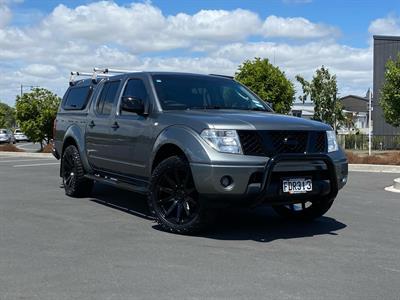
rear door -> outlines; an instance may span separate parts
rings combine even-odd
[[[109,81],[105,82],[99,96],[93,104],[92,110],[87,119],[86,136],[86,146],[89,163],[96,169],[105,170],[113,170],[113,164],[110,158],[115,150],[112,136],[110,136],[111,132],[111,119],[120,85],[120,80]]]
[[[117,110],[114,118],[112,122],[112,134],[115,139],[115,150],[112,154],[112,159],[115,163],[113,172],[138,179],[144,176],[146,167],[151,150],[151,135],[153,126],[150,117],[120,110],[119,105],[122,97],[127,96],[142,99],[146,106],[149,107],[150,101],[150,94],[146,86],[146,82],[139,77],[130,77],[123,86],[121,97],[117,106]]]

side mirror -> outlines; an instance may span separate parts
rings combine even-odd
[[[135,97],[129,96],[123,96],[121,100],[121,102],[120,107],[121,111],[131,112],[139,114],[143,114],[145,109],[143,100]]]

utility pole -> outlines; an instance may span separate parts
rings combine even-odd
[[[336,94],[333,100],[333,128],[336,135],[336,128],[337,130],[336,126],[337,128],[336,123],[336,102],[337,98],[336,100]]]
[[[373,111],[372,104],[372,94],[370,88],[368,91],[369,104],[368,111],[368,134],[369,140],[368,144],[369,152],[369,156],[371,156],[372,140],[371,142],[372,136],[372,109]]]
[[[30,88],[31,90],[35,88],[39,88],[39,86],[27,85],[25,85],[21,84],[20,87],[20,94],[22,98],[24,88]]]

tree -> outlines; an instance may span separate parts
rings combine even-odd
[[[59,97],[48,90],[43,88],[34,88],[30,93],[25,93],[21,96],[17,96],[16,103],[16,118],[22,131],[26,134],[31,141],[40,143],[42,151],[44,141],[48,144],[52,136],[53,121],[55,119],[59,104],[61,100]]]
[[[16,122],[15,117],[15,109],[4,103],[0,102],[0,128],[10,128],[14,127]]]
[[[235,73],[235,78],[249,88],[260,97],[264,101],[272,104],[274,110],[279,113],[288,113],[290,110],[294,101],[295,90],[293,84],[278,67],[273,66],[268,59],[255,58],[254,60],[246,60],[243,64],[239,66],[238,72]]]
[[[400,127],[400,52],[396,60],[389,60],[386,65],[385,80],[381,90],[380,105],[381,105],[386,122],[396,127]]]
[[[301,84],[303,94],[298,98],[304,103],[309,98],[314,104],[314,114],[313,119],[327,123],[334,127],[342,125],[346,122],[346,117],[344,114],[342,104],[338,101],[338,93],[336,75],[331,75],[328,69],[323,66],[319,69],[317,69],[311,81],[306,81],[302,76],[298,75],[296,77],[297,81]]]

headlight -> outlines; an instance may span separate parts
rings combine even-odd
[[[227,153],[242,154],[242,150],[239,138],[236,130],[220,130],[206,129],[201,133],[201,137],[217,151]]]
[[[326,132],[327,136],[328,148],[328,152],[333,152],[338,150],[338,144],[336,139],[336,135],[334,131],[328,131]]]

